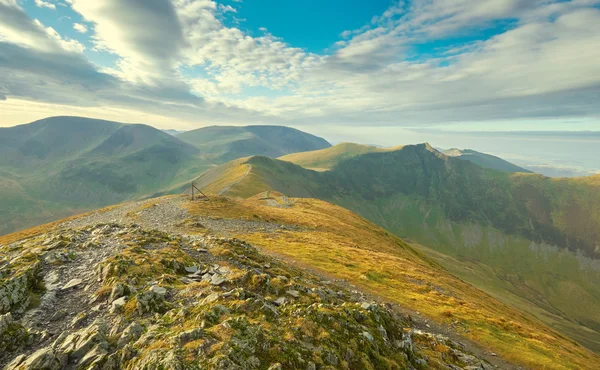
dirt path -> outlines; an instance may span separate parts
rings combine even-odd
[[[252,166],[248,164],[247,163],[248,168],[246,172],[242,177],[231,184],[229,185],[218,193],[218,195],[223,195],[230,191],[232,187],[238,184],[244,180],[246,179],[246,178],[250,173],[252,169]]]

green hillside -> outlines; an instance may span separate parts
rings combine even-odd
[[[77,117],[52,117],[28,124],[0,129],[0,234],[24,228],[84,211],[141,197],[181,191],[194,177],[223,161],[256,154],[278,156],[295,151],[319,149],[330,145],[326,141],[300,131],[283,127],[265,126],[210,128],[192,131],[176,137],[146,125],[121,123]],[[180,140],[181,136],[185,139],[193,141],[195,145]]]
[[[551,179],[532,174],[512,174],[482,168],[470,162],[443,155],[427,145],[416,145],[389,152],[370,153],[346,159],[326,172],[311,171],[291,163],[262,157],[253,157],[239,164],[252,169],[237,172],[229,169],[230,179],[226,194],[243,197],[250,197],[262,191],[273,190],[289,196],[314,197],[330,201],[353,211],[407,240],[412,240],[468,266],[462,277],[511,304],[526,304],[536,308],[538,317],[554,327],[596,351],[600,350],[600,272],[599,250],[596,246],[600,244],[600,188],[598,179]]]
[[[211,126],[181,133],[177,137],[186,142],[193,145],[212,159],[217,162],[223,163],[235,159],[255,155],[261,155],[271,157],[278,157],[292,153],[316,150],[326,148],[331,146],[326,140],[289,127],[279,126],[247,126],[243,127],[231,126]]]
[[[353,157],[368,153],[390,151],[400,149],[400,147],[392,148],[381,148],[373,146],[351,143],[342,143],[331,147],[319,150],[305,152],[295,153],[283,156],[278,159],[291,162],[306,168],[319,171],[328,170],[344,160]]]
[[[443,151],[445,155],[472,162],[482,167],[510,173],[520,172],[525,173],[530,173],[532,172],[511,163],[501,158],[488,154],[483,153],[468,149],[451,149]]]

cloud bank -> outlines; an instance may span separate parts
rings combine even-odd
[[[228,5],[209,0],[94,0],[67,0],[68,5],[81,16],[83,22],[74,22],[72,28],[89,38],[90,47],[60,34],[27,14],[15,0],[0,0],[0,96],[7,97],[0,104],[12,108],[11,120],[17,119],[18,111],[34,105],[87,108],[97,116],[104,109],[121,109],[127,113],[123,120],[140,121],[153,114],[152,121],[169,120],[171,128],[218,123],[276,123],[300,126],[314,124],[353,125],[361,127],[388,126],[423,126],[457,122],[482,122],[482,130],[488,122],[526,119],[595,118],[600,117],[600,48],[592,46],[600,44],[600,0],[425,0],[399,1],[362,28],[340,32],[340,38],[323,54],[314,54],[289,44],[264,28],[260,36],[251,35],[225,20],[237,13],[237,6],[252,6],[247,3]],[[92,62],[94,53],[108,53],[116,59],[110,66]],[[35,1],[38,6],[55,5],[44,1]]]

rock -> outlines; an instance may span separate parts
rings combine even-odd
[[[154,286],[151,287],[150,290],[151,291],[156,294],[164,296],[167,292],[167,290],[166,288],[154,285]]]
[[[88,327],[74,333],[68,335],[61,344],[57,343],[57,347],[61,353],[68,354],[70,360],[79,360],[85,356],[94,346],[98,345],[107,348],[108,344],[106,341],[106,333],[107,329],[105,324],[98,320]]]
[[[117,348],[121,348],[125,347],[128,343],[138,340],[144,332],[144,327],[135,322],[133,322],[124,330],[122,334],[117,343]]]
[[[52,347],[46,347],[40,349],[29,356],[25,360],[21,357],[17,358],[5,368],[6,370],[29,369],[59,370],[65,367],[68,359],[67,355],[55,352]]]
[[[100,364],[107,355],[107,351],[106,346],[102,345],[103,344],[99,344],[95,346],[81,358],[78,362],[78,369],[93,369],[95,368],[94,364]]]
[[[175,337],[175,342],[178,346],[182,346],[186,343],[202,338],[204,336],[204,332],[202,328],[197,328],[186,331],[185,331],[179,334]]]
[[[361,334],[361,336],[362,336],[366,339],[372,342],[374,341],[374,337],[368,332],[367,331],[363,331]]]
[[[10,312],[3,315],[0,315],[0,337],[2,336],[4,332],[8,329],[9,326],[13,324],[14,321],[11,313]]]
[[[215,301],[219,298],[219,294],[217,293],[211,293],[210,295],[206,297],[203,301],[203,304],[206,304],[211,303]]]
[[[365,310],[369,310],[370,309],[372,305],[371,304],[367,302],[364,302],[361,304],[361,308]]]
[[[278,299],[274,301],[274,304],[277,306],[281,306],[285,304],[286,302],[286,298],[284,297],[279,297]]]
[[[287,294],[295,298],[299,298],[300,297],[300,293],[296,290],[290,290],[286,291]]]
[[[216,286],[220,285],[226,281],[226,279],[220,275],[216,274],[212,276],[210,283],[211,285],[215,285]]]
[[[128,292],[129,291],[128,287],[121,283],[118,283],[112,288],[111,293],[109,299],[111,302],[121,297],[125,296]]]
[[[126,297],[122,297],[113,301],[111,305],[111,312],[117,312],[125,305],[126,301]]]
[[[198,267],[196,266],[192,266],[188,267],[185,267],[185,271],[189,273],[194,273],[198,271]]]
[[[82,280],[77,278],[71,280],[60,289],[64,291],[78,286],[81,284],[82,284]]]

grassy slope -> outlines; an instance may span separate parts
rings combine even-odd
[[[449,324],[453,329],[513,362],[532,368],[562,369],[567,368],[594,368],[600,363],[600,359],[574,342],[553,331],[528,314],[515,310],[456,278],[409,245],[391,234],[345,209],[315,199],[294,199],[292,207],[282,208],[269,207],[259,199],[264,198],[264,194],[251,199],[235,201],[218,197],[208,202],[193,203],[190,207],[192,214],[216,217],[267,221],[300,227],[301,229],[288,228],[285,232],[271,233],[267,231],[240,232],[234,236],[248,241],[266,250],[292,258],[299,263],[314,268],[367,290],[388,300],[416,310],[437,321]]]
[[[501,158],[491,155],[467,149],[463,150],[455,149],[451,149],[444,151],[444,154],[463,160],[469,161],[481,167],[492,169],[504,172],[515,173],[515,172],[530,173],[532,172],[511,163]]]
[[[599,350],[600,296],[600,264],[595,260],[551,246],[552,241],[571,243],[571,247],[584,244],[581,240],[593,241],[599,224],[597,214],[600,204],[597,179],[553,180],[534,175],[511,175],[482,169],[469,163],[430,152],[426,148],[408,147],[398,152],[370,154],[348,160],[330,171],[322,173],[306,170],[293,164],[260,157],[251,158],[244,165],[253,167],[242,182],[238,176],[227,194],[242,197],[249,197],[262,191],[275,190],[290,196],[315,197],[326,199],[358,213],[399,236],[412,239],[465,263],[476,262],[482,271],[465,277],[471,282],[494,291],[501,290],[506,303],[525,300],[539,309],[538,315],[551,325],[595,350]],[[548,209],[539,207],[541,193],[546,197],[542,204],[550,205]],[[589,220],[587,226],[581,220]]]
[[[400,149],[400,147],[392,148],[380,148],[373,146],[351,143],[341,143],[329,148],[314,151],[295,153],[280,157],[279,160],[287,161],[309,169],[321,171],[330,169],[342,161],[346,159],[368,153],[378,152],[382,152]]]
[[[331,146],[326,140],[289,127],[275,126],[248,126],[244,127],[228,126],[213,126],[190,131],[177,135],[180,139],[198,148],[216,162],[223,163],[233,159],[254,155],[262,155],[272,157],[278,157],[289,153],[326,148]]]

